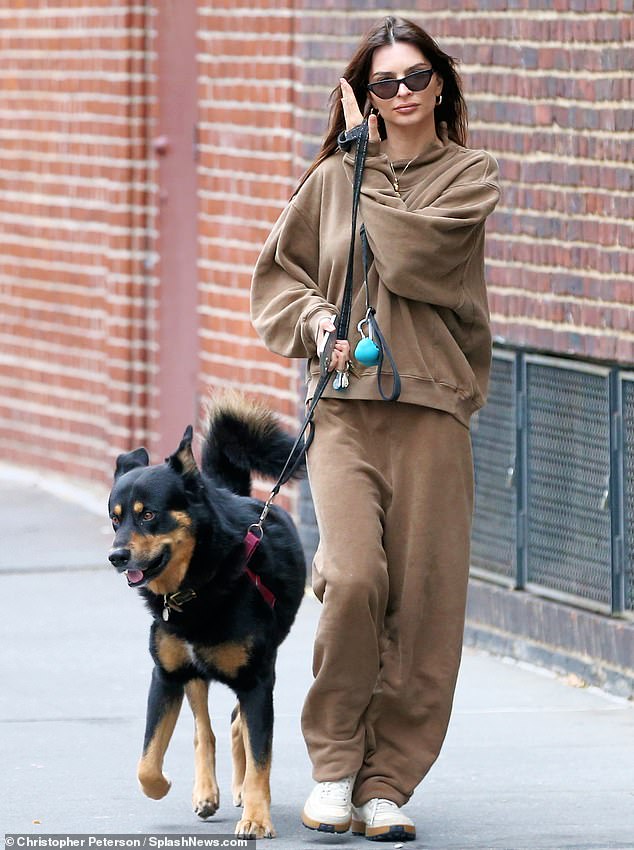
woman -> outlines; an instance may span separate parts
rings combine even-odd
[[[483,267],[484,222],[498,201],[497,165],[489,154],[465,148],[466,112],[453,62],[416,24],[389,16],[367,34],[343,75],[322,150],[267,240],[255,269],[252,291],[252,321],[268,347],[283,356],[310,358],[309,399],[319,378],[319,353],[341,303],[349,244],[354,154],[337,150],[338,133],[359,125],[368,112],[369,144],[359,209],[373,257],[368,279],[371,302],[401,375],[399,401],[382,401],[377,385],[377,368],[355,362],[348,340],[337,340],[330,367],[349,372],[349,386],[337,391],[331,382],[315,412],[315,438],[308,454],[309,474],[321,539],[313,567],[313,589],[323,605],[314,647],[313,680],[302,714],[302,726],[317,784],[305,804],[301,819],[307,827],[332,832],[354,831],[374,840],[413,839],[416,826],[401,810],[438,755],[447,728],[461,652],[468,570],[473,477],[468,419],[486,398],[491,345]],[[359,249],[356,264],[351,329],[364,318],[366,307]]]

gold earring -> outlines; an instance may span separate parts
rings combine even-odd
[[[436,97],[435,105],[439,107],[442,103],[442,94],[441,94]]]

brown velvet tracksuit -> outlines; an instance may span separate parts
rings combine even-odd
[[[460,661],[468,569],[473,482],[469,418],[485,401],[490,363],[490,336],[484,273],[484,223],[499,198],[496,162],[488,155],[445,140],[431,145],[410,164],[400,181],[400,196],[394,191],[389,164],[378,143],[369,144],[359,210],[373,256],[368,283],[378,322],[392,349],[403,387],[398,402],[380,401],[375,368],[352,363],[349,388],[341,393],[329,386],[315,412],[315,438],[308,455],[309,475],[321,538],[313,567],[313,589],[323,604],[314,650],[314,681],[303,708],[302,727],[317,781],[335,780],[357,772],[353,801],[357,806],[376,796],[404,804],[436,759],[445,736]],[[325,160],[305,182],[283,212],[259,256],[252,284],[252,321],[268,347],[285,357],[309,357],[308,399],[320,375],[315,343],[319,319],[336,314],[343,292],[348,251],[354,154],[336,154]],[[356,325],[365,314],[360,248],[356,256],[350,343],[354,350]],[[398,175],[406,163],[393,163]],[[389,368],[382,383],[390,387]]]

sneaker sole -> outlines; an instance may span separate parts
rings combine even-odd
[[[367,829],[364,821],[360,821],[353,819],[351,825],[351,831],[353,835],[364,836],[370,840],[378,841],[405,840],[413,840],[417,837],[415,827],[407,825],[394,825]]]
[[[353,835],[361,836],[365,836],[366,827],[364,821],[358,821],[353,819],[351,823],[351,831]]]
[[[347,832],[350,827],[350,820],[339,824],[325,823],[314,820],[310,818],[302,811],[301,820],[303,825],[309,829],[332,834],[338,834]]]

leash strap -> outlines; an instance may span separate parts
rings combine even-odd
[[[249,564],[263,537],[263,526],[273,501],[284,484],[291,478],[311,445],[314,434],[313,414],[334,373],[326,370],[331,352],[325,349],[322,355],[321,374],[303,423],[278,479],[264,505],[258,521],[250,526],[244,539],[245,564],[243,569],[271,609],[275,606],[276,598],[272,591],[262,582],[259,575],[250,569]],[[352,305],[355,237],[362,178],[368,146],[368,124],[364,123],[340,135],[338,141],[341,150],[348,151],[353,144],[357,143],[353,188],[351,236],[343,299],[337,326],[335,339],[347,339]],[[360,232],[362,244],[366,298],[369,320],[372,324],[373,332],[379,341],[380,357],[378,365],[378,383],[380,394],[384,400],[395,400],[400,393],[400,380],[393,357],[374,317],[375,311],[369,304],[369,291],[367,282],[368,268],[368,245],[365,227],[363,224]],[[164,596],[163,620],[169,620],[170,610],[182,611],[182,605],[196,598],[197,594],[192,588]],[[391,396],[384,395],[381,383],[381,368],[384,350],[391,364],[394,378]],[[301,446],[304,435],[309,428],[308,436]]]
[[[358,207],[361,191],[362,178],[368,146],[369,129],[366,121],[354,128],[341,134],[338,139],[339,147],[345,151],[349,150],[352,144],[356,141],[357,147],[353,184],[352,213],[352,220],[350,244],[347,266],[344,292],[340,314],[337,326],[337,338],[343,340],[348,338],[350,317],[352,305],[353,289],[354,255]]]

